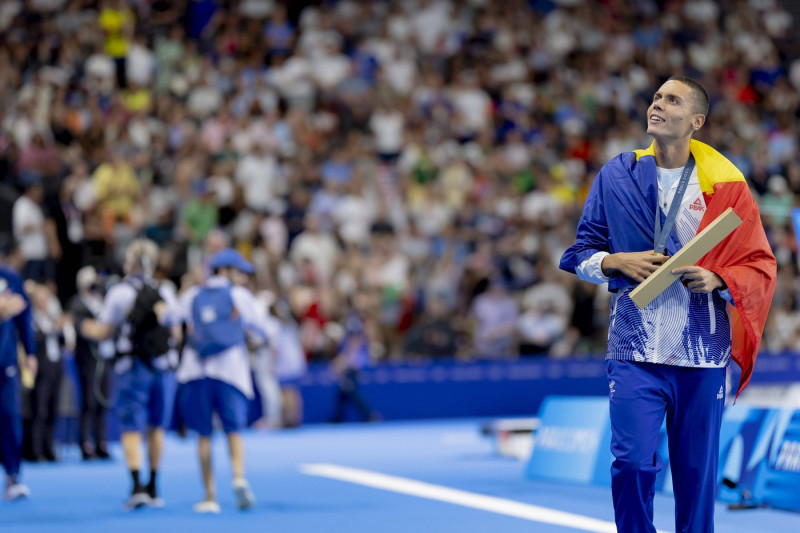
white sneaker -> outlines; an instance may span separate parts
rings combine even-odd
[[[245,510],[251,508],[255,503],[255,498],[247,481],[243,478],[236,478],[233,482],[233,488],[235,493],[237,508],[240,510]]]
[[[165,503],[163,499],[159,497],[154,497],[150,496],[150,500],[146,503],[147,506],[151,508],[156,508],[160,509],[164,507]]]
[[[132,493],[124,504],[124,508],[127,510],[137,509],[149,505],[151,502],[151,498],[146,492],[142,491]]]
[[[193,506],[193,512],[201,514],[220,514],[221,510],[219,504],[215,501],[209,501],[206,500],[199,502]]]
[[[7,501],[13,501],[23,499],[30,495],[30,491],[28,487],[20,483],[14,483],[7,486],[3,494],[3,499]]]

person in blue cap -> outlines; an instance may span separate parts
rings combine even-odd
[[[186,426],[199,434],[198,449],[205,492],[205,498],[194,506],[195,513],[217,513],[221,510],[216,496],[211,459],[212,418],[214,413],[218,415],[227,438],[233,473],[233,486],[237,507],[242,510],[252,507],[256,500],[244,476],[244,448],[240,432],[246,427],[249,402],[254,396],[246,337],[246,331],[251,331],[266,342],[268,327],[265,317],[258,313],[255,298],[249,290],[234,283],[240,275],[254,273],[254,267],[233,248],[225,248],[215,254],[209,262],[210,277],[201,285],[190,288],[181,296],[176,315],[163,319],[171,323],[187,323],[187,337],[181,361],[177,371],[177,380],[184,386],[178,403]]]

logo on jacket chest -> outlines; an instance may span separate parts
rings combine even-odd
[[[690,203],[689,209],[692,210],[701,212],[705,211],[705,206],[701,198],[699,196],[691,205]]]

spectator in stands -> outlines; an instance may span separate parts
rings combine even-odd
[[[452,357],[458,354],[458,333],[454,327],[453,321],[449,319],[449,309],[446,299],[438,295],[433,295],[427,305],[426,311],[419,321],[408,333],[405,346],[406,357]]]
[[[140,196],[142,190],[131,166],[127,161],[127,151],[121,147],[110,149],[106,160],[95,169],[92,178],[94,182],[97,207],[102,218],[103,232],[107,239],[111,239],[115,225],[119,222],[130,227],[133,223],[133,212],[136,201]]]
[[[275,155],[275,147],[269,146],[264,139],[256,139],[253,143],[251,152],[243,156],[237,165],[235,175],[235,181],[242,190],[245,206],[256,212],[266,212],[270,203],[285,192],[284,178],[280,164]]]
[[[117,86],[121,89],[127,88],[127,70],[126,59],[133,34],[135,23],[135,16],[124,0],[105,0],[99,14],[98,24],[105,34],[105,53],[114,60],[116,67]]]
[[[41,133],[36,132],[32,138],[30,144],[23,148],[17,161],[17,171],[22,183],[36,182],[37,178],[44,179],[51,179],[56,178],[62,164],[58,153],[52,143],[45,143],[44,138]]]
[[[201,180],[194,183],[192,188],[194,195],[186,204],[183,208],[181,215],[181,221],[183,225],[183,229],[187,235],[190,245],[195,246],[201,245],[211,230],[217,227],[219,215],[214,196],[214,192],[205,180]]]
[[[27,279],[31,279],[41,282],[53,281],[55,277],[55,269],[52,258],[60,256],[60,249],[55,232],[55,227],[51,219],[46,216],[43,205],[44,191],[40,178],[31,175],[31,180],[25,184],[25,193],[16,200],[13,209],[14,236],[19,242],[20,251],[26,262],[22,274]]]
[[[505,282],[502,278],[495,276],[489,282],[486,291],[476,297],[469,312],[474,322],[473,344],[475,356],[492,359],[501,359],[511,356],[515,348],[515,330],[519,312],[517,304],[507,291]]]
[[[330,232],[322,229],[322,222],[317,214],[309,213],[305,219],[305,230],[296,237],[292,243],[289,252],[289,256],[296,269],[304,265],[314,270],[315,276],[319,276],[324,280],[330,280],[336,267],[340,252],[339,246]]]

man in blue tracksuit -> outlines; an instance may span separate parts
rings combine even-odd
[[[17,362],[17,343],[22,342],[27,357],[25,364],[34,375],[37,369],[36,350],[34,341],[30,308],[30,302],[24,290],[22,278],[12,270],[0,264],[0,447],[2,451],[3,465],[6,472],[6,482],[3,496],[4,500],[16,500],[29,496],[29,489],[19,481],[22,441],[22,424],[20,408],[20,384]]]
[[[576,241],[562,256],[560,267],[591,283],[607,283],[612,293],[607,358],[613,462],[611,468],[611,482],[617,528],[620,533],[653,533],[653,496],[661,462],[657,453],[662,423],[665,419],[675,500],[675,533],[714,533],[714,511],[720,427],[725,398],[725,371],[732,358],[744,369],[739,391],[745,386],[755,358],[763,325],[775,285],[775,262],[744,176],[725,158],[710,147],[691,138],[703,126],[708,110],[708,94],[697,81],[681,76],[671,78],[656,91],[648,112],[648,132],[655,140],[649,149],[623,153],[604,165],[593,184],[578,226]],[[728,207],[733,208],[743,221],[732,235],[696,264],[670,270],[683,283],[674,283],[641,310],[630,297],[631,291]]]

